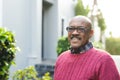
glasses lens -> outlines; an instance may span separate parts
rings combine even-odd
[[[86,31],[85,28],[78,27],[77,30],[79,32],[85,32]]]
[[[65,29],[69,32],[71,32],[75,30],[75,28],[69,27],[68,27]]]
[[[80,26],[81,27],[74,28],[76,27],[68,27],[65,29],[69,32],[73,32],[74,30],[78,30],[76,31],[79,32],[85,33],[88,29]]]

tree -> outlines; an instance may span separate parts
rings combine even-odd
[[[104,34],[106,27],[105,21],[103,17],[102,13],[99,8],[99,14],[97,15],[98,25],[99,29],[100,27],[100,42],[102,42],[102,37]]]
[[[82,15],[87,16],[89,11],[89,6],[86,6],[86,9],[84,6],[82,0],[78,0],[78,1],[75,7],[75,15]]]

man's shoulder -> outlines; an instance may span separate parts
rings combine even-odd
[[[103,49],[93,48],[93,50],[91,50],[95,53],[103,55],[110,55],[110,53]]]
[[[56,61],[58,63],[65,60],[67,56],[68,57],[70,54],[70,50],[69,50],[62,52],[58,57]]]
[[[111,57],[110,53],[105,50],[101,49],[94,48],[93,50],[93,54],[97,56],[105,58],[106,57]]]
[[[113,62],[112,56],[111,56],[109,52],[105,51],[106,50],[98,49],[94,48],[93,51],[92,55],[94,55],[93,59],[97,61],[99,63],[97,64],[102,64],[108,61],[112,61]]]
[[[70,50],[68,50],[63,52],[57,57],[65,56],[63,55],[68,55],[70,52]]]

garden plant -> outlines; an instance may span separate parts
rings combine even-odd
[[[12,31],[7,30],[6,28],[0,27],[0,80],[8,80],[9,76],[9,69],[11,65],[15,64],[14,57],[15,59],[16,52],[18,49],[16,45],[15,37]]]

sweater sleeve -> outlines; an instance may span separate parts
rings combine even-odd
[[[107,55],[103,57],[102,57],[100,61],[100,64],[98,70],[98,77],[99,79],[97,80],[120,80],[120,76],[115,64],[112,58],[110,58],[112,57]]]

